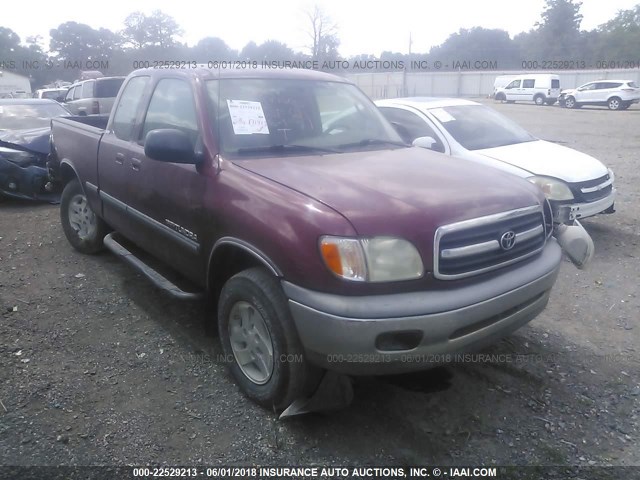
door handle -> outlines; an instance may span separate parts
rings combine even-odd
[[[116,164],[123,165],[125,156],[123,153],[116,153],[115,158],[115,160]]]
[[[133,158],[131,160],[131,168],[135,171],[139,171],[141,166],[141,162],[139,159]]]

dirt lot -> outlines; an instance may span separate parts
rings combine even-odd
[[[639,465],[640,345],[638,274],[640,267],[640,173],[637,162],[640,149],[640,107],[617,113],[598,108],[570,111],[555,107],[494,105],[543,139],[559,142],[596,156],[616,171],[619,194],[617,213],[583,222],[595,241],[597,255],[589,269],[581,272],[565,261],[547,310],[529,325],[491,349],[467,362],[416,375],[391,378],[364,378],[356,380],[353,406],[330,415],[316,414],[280,421],[274,414],[252,404],[238,390],[219,361],[219,342],[206,325],[211,319],[204,305],[183,303],[167,297],[110,254],[86,257],[73,251],[63,236],[56,207],[4,200],[0,210],[0,465],[109,464],[212,464],[223,463],[296,464],[530,464]]]

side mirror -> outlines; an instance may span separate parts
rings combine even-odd
[[[144,150],[146,156],[151,159],[159,161],[171,163],[192,164],[198,163],[194,148],[188,136],[185,132],[175,129],[157,129],[148,132],[145,139]]]
[[[433,148],[437,142],[436,141],[433,137],[429,136],[425,136],[423,137],[419,137],[414,140],[413,139],[412,145],[417,147],[429,149],[433,149]]]
[[[576,219],[572,225],[561,224],[555,227],[554,235],[562,249],[576,267],[580,269],[584,268],[592,259],[594,252],[594,245],[591,237]]]

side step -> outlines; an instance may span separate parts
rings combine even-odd
[[[204,298],[204,292],[192,292],[184,290],[142,260],[121,243],[117,233],[113,232],[104,237],[103,243],[112,252],[127,262],[147,278],[157,287],[165,291],[175,297],[184,300],[196,300]]]

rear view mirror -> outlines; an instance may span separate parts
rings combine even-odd
[[[197,162],[195,151],[188,135],[183,131],[175,129],[158,129],[148,132],[145,139],[144,150],[146,156],[151,159],[159,161],[171,163],[192,164],[196,164]]]
[[[437,142],[436,141],[433,137],[429,136],[425,136],[423,137],[419,137],[414,140],[413,139],[412,145],[417,147],[429,149],[433,149],[433,148]]]

